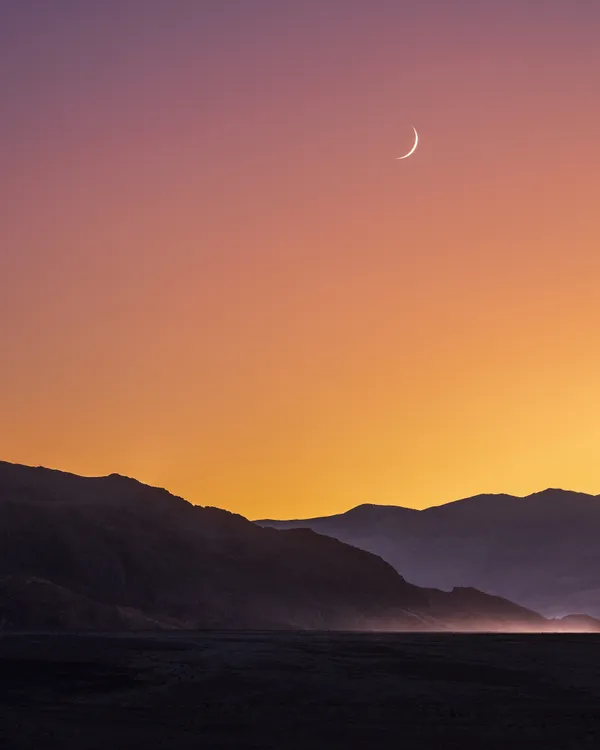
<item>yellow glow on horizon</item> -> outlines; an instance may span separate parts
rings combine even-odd
[[[355,14],[301,2],[288,14],[240,17],[223,7],[206,16],[192,8],[184,29],[178,16],[171,25],[149,11],[142,24],[106,23],[80,29],[75,15],[32,33],[28,15],[17,44],[0,48],[0,69],[15,71],[6,87],[6,116],[0,124],[2,221],[0,225],[0,459],[93,475],[117,472],[162,486],[196,503],[223,507],[252,518],[325,516],[365,502],[424,507],[483,492],[529,493],[552,485],[599,494],[600,230],[597,220],[600,100],[588,93],[597,89],[596,43],[591,6],[575,15],[531,17],[515,4],[467,18],[453,11],[407,13],[402,3],[355,3]],[[407,121],[427,135],[415,160],[400,168],[391,158]]]

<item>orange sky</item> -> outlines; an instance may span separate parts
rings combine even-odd
[[[0,12],[0,88],[6,115],[0,125],[0,458],[88,474],[123,473],[166,488],[196,503],[217,505],[252,517],[301,517],[339,512],[364,501],[422,507],[485,491],[524,494],[550,485],[600,493],[600,143],[600,64],[596,46],[600,10],[593,3],[424,1],[409,12],[392,0],[204,3],[116,2],[85,6],[60,0],[35,12],[15,3]],[[394,160],[410,148],[413,124],[422,142],[410,160]]]

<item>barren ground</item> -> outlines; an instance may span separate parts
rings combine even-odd
[[[600,635],[475,635],[210,632],[148,635],[21,634],[0,636],[0,747],[6,749],[103,750],[217,748],[269,748],[285,750],[443,748],[532,748],[581,750],[600,747]]]

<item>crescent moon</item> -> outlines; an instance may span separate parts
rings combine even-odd
[[[415,135],[415,141],[413,146],[409,152],[403,156],[399,157],[397,157],[397,160],[402,160],[407,158],[413,154],[417,148],[419,140],[419,137],[416,128],[413,127],[413,128]]]

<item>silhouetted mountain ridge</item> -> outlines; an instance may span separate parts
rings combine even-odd
[[[543,630],[549,626],[542,616],[509,602],[472,589],[443,592],[411,585],[379,556],[303,527],[284,531],[261,527],[238,515],[213,507],[196,506],[163,490],[120,475],[87,478],[51,470],[0,463],[0,625],[9,628],[201,628],[405,629],[492,629]],[[345,519],[351,523],[364,523],[364,517],[390,513],[410,519],[423,515],[407,509],[380,509],[367,505]]]
[[[408,583],[382,558],[307,529],[283,531],[262,528],[239,516],[217,508],[195,506],[165,491],[116,474],[89,478],[47,469],[0,463],[0,621],[11,627],[106,627],[281,627],[357,629],[370,628],[448,628],[451,610],[442,607],[447,623],[438,618],[433,595]],[[528,627],[543,627],[543,619],[533,612],[525,613],[506,601],[505,610]],[[476,606],[459,620],[466,627],[472,627],[486,605],[483,593]]]
[[[387,506],[370,506],[369,514],[356,521],[352,511],[324,518],[277,522],[261,521],[256,522],[278,528],[309,527],[382,556],[412,582],[424,587],[437,587],[448,590],[458,586],[470,586],[508,599],[552,617],[575,611],[600,617],[600,548],[597,543],[600,533],[600,496],[554,488],[548,488],[524,497],[501,494],[483,494],[408,513],[400,506],[396,514]]]
[[[499,602],[480,592],[459,595],[425,590],[410,584],[380,557],[308,529],[281,531],[257,526],[243,517],[218,508],[195,506],[163,490],[117,474],[89,478],[47,469],[0,463],[0,620],[8,627],[97,627],[189,627],[379,629],[432,629],[494,627],[490,612],[503,612],[503,622],[527,629],[542,629],[547,625],[542,618],[507,601]],[[374,506],[366,506],[349,515],[355,519],[381,511]],[[414,510],[389,508],[389,512],[413,518]]]

